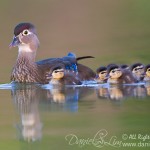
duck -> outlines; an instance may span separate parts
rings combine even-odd
[[[144,70],[145,74],[143,75],[145,75],[143,80],[146,82],[149,82],[150,80],[150,64],[149,64],[145,66]]]
[[[127,83],[125,84],[135,83],[137,82],[133,75],[132,75],[131,71],[126,69],[122,69],[119,65],[113,64],[109,65],[107,68],[108,78],[107,82],[111,84],[120,84]]]
[[[140,82],[143,81],[144,77],[144,68],[145,66],[141,63],[135,63],[131,65],[130,68],[131,71],[133,75],[136,79],[139,83]]]
[[[81,64],[77,63],[78,60],[82,59],[81,57],[79,58],[75,58],[77,57],[73,54],[69,54],[69,56],[60,58],[50,58],[38,61],[37,62],[35,61],[37,49],[38,49],[40,44],[35,26],[31,23],[26,22],[24,23],[19,23],[14,29],[14,34],[13,39],[10,45],[9,46],[10,48],[14,47],[18,47],[18,56],[15,64],[12,70],[11,75],[11,81],[13,82],[28,83],[39,83],[44,84],[49,83],[49,81],[46,76],[47,74],[54,65],[62,63],[63,67],[68,69],[73,68],[77,73],[81,81],[82,80],[90,80],[95,78],[95,74],[93,70],[86,66]]]
[[[82,83],[79,79],[77,75],[76,75],[74,71],[69,71],[69,72],[63,68],[64,67],[60,64],[59,64],[55,65],[55,66],[51,68],[50,72],[46,75],[49,80],[50,78],[49,84],[54,85],[52,86],[57,86],[61,87],[65,85],[81,85]]]
[[[126,64],[122,64],[119,66],[123,69],[129,69],[129,66]]]
[[[100,66],[96,71],[96,75],[97,75],[95,79],[96,82],[99,83],[106,83],[108,78],[107,77],[107,67],[103,66]]]

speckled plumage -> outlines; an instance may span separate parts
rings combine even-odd
[[[11,81],[22,82],[26,83],[29,82],[34,83],[32,82],[37,83],[46,83],[48,82],[45,77],[44,72],[43,73],[42,69],[38,69],[41,67],[35,64],[37,63],[32,62],[32,61],[25,57],[19,57],[17,60],[17,61],[13,69],[11,76]]]

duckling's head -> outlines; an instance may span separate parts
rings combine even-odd
[[[107,70],[109,75],[109,78],[114,79],[118,79],[122,76],[122,72],[121,68],[117,65],[113,64],[114,65],[110,65]]]
[[[64,76],[64,69],[61,67],[57,67],[53,69],[52,72],[52,78],[54,79],[58,79],[59,80],[63,78]]]
[[[149,78],[150,76],[150,64],[149,64],[145,66],[145,73]]]
[[[131,66],[130,68],[133,74],[137,80],[142,80],[144,77],[144,65],[141,63],[136,63],[132,65]]]
[[[99,67],[96,71],[97,75],[100,80],[103,80],[107,79],[107,68],[103,66]]]
[[[129,66],[125,64],[123,64],[119,66],[123,69],[129,69]]]
[[[29,52],[33,52],[34,51],[38,48],[39,44],[39,41],[37,35],[36,30],[33,24],[29,23],[21,23],[17,25],[14,29],[14,35],[13,40],[9,46],[11,47],[9,48],[14,47],[18,46],[19,47],[19,51]]]

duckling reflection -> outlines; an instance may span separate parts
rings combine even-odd
[[[48,108],[48,111],[62,111],[77,112],[78,110],[78,106],[79,94],[80,94],[77,89],[67,88],[53,88],[51,89],[47,89],[47,95],[48,99],[46,102],[45,100],[46,104],[45,106]]]
[[[66,104],[71,102],[72,103],[77,102],[84,97],[85,97],[93,93],[95,91],[91,89],[86,87],[79,87],[67,86],[69,87],[65,86],[60,86],[58,87],[54,87],[47,90],[48,91],[48,95],[49,99],[51,102],[60,103],[66,103]]]
[[[18,111],[20,115],[21,122],[17,126],[19,130],[20,128],[19,135],[20,133],[20,138],[29,141],[35,141],[41,139],[42,135],[42,124],[40,120],[40,117],[38,107],[40,95],[39,89],[37,86],[33,85],[16,84],[16,85],[12,90],[11,94],[16,107],[17,107]]]
[[[144,85],[146,89],[147,96],[150,96],[150,82],[146,82],[146,84]]]
[[[117,86],[111,86],[108,91],[109,91],[110,100],[111,99],[116,100],[120,100],[124,98],[123,89],[123,87]]]
[[[142,98],[146,97],[147,95],[146,89],[144,85],[136,85],[138,86],[134,86],[132,89],[133,97]]]
[[[99,99],[109,99],[109,93],[108,88],[104,87],[100,87],[96,88],[96,94]]]
[[[101,87],[101,86],[96,88],[96,93],[98,98],[101,99],[119,100],[125,99],[130,97],[143,98],[147,96],[149,94],[150,96],[150,84],[140,85],[136,84],[138,85],[122,85],[117,84],[115,85],[111,85],[107,87]]]
[[[65,103],[66,101],[65,88],[62,86],[54,86],[54,87],[48,90],[46,91],[48,91],[47,95],[50,101],[52,101],[56,103]]]

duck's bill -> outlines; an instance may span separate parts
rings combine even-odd
[[[9,48],[15,47],[19,45],[20,43],[19,38],[15,36],[14,36],[12,41],[9,46]]]

